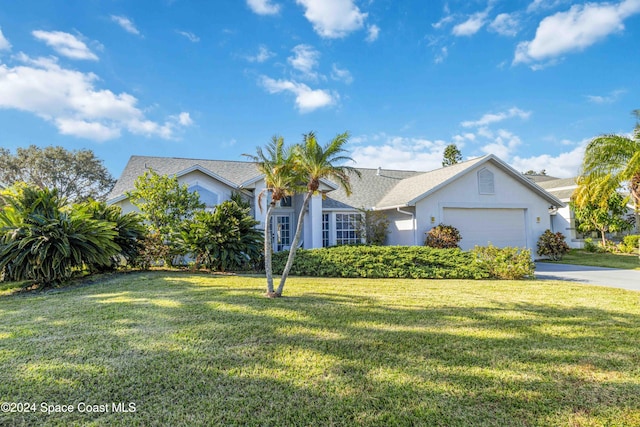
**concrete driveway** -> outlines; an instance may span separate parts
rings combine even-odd
[[[596,285],[612,287],[637,291],[640,291],[640,271],[597,267],[562,264],[540,262],[536,262],[535,276],[539,279],[572,281]]]

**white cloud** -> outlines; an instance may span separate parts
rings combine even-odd
[[[445,46],[440,49],[440,50],[436,55],[434,59],[434,62],[437,64],[444,62],[448,55],[448,48]]]
[[[261,63],[265,62],[272,57],[275,56],[275,53],[271,52],[266,46],[262,45],[259,48],[259,49],[257,54],[253,56],[246,56],[245,58],[250,62],[254,62]]]
[[[490,124],[495,123],[511,118],[517,117],[522,119],[526,119],[530,116],[531,112],[524,111],[516,107],[513,107],[508,110],[503,112],[497,113],[488,113],[482,116],[479,120],[475,121],[465,121],[460,124],[464,127],[482,127]]]
[[[331,76],[334,80],[341,81],[347,84],[351,84],[353,81],[353,77],[349,71],[350,70],[344,69],[340,69],[336,64],[332,64],[332,71]]]
[[[518,19],[515,14],[500,13],[502,14],[497,15],[490,25],[489,24],[489,29],[501,35],[508,36],[515,36],[518,32],[520,23]]]
[[[485,25],[487,18],[488,13],[485,11],[476,13],[470,16],[465,22],[455,25],[452,30],[452,34],[456,36],[470,36],[475,34]]]
[[[305,16],[312,24],[315,30],[321,37],[330,38],[342,38],[354,31],[361,29],[368,14],[361,12],[359,8],[354,4],[353,0],[296,0],[296,3],[302,5],[305,9]]]
[[[493,154],[504,160],[508,160],[513,152],[521,143],[520,137],[504,129],[500,129],[495,136],[493,141],[481,147],[482,151],[487,154]]]
[[[571,0],[533,0],[526,9],[528,13],[536,12],[542,10],[546,10],[555,8],[561,5],[569,2]]]
[[[359,167],[408,170],[428,171],[442,167],[443,153],[447,143],[440,140],[435,141],[419,138],[409,138],[381,134],[372,136],[361,136],[350,141],[359,144],[352,149],[351,157],[355,160],[355,164]]]
[[[302,113],[310,112],[320,108],[332,105],[337,102],[338,96],[325,90],[317,89],[312,89],[307,85],[293,81],[283,80],[276,80],[263,75],[259,83],[270,93],[289,92],[295,94],[295,101],[297,109]]]
[[[176,118],[170,118],[164,123],[157,123],[146,118],[144,113],[136,105],[138,99],[127,93],[116,94],[108,90],[95,88],[95,84],[99,79],[94,73],[85,73],[61,67],[54,58],[31,58],[22,53],[15,57],[22,64],[12,67],[0,63],[0,108],[15,109],[31,113],[54,124],[62,134],[101,141],[118,137],[123,130],[136,134],[166,138],[173,138],[178,127],[192,124],[188,113],[182,113]]]
[[[280,9],[280,4],[272,4],[270,0],[247,0],[247,4],[251,9],[254,13],[262,15],[273,15],[279,13]]]
[[[139,35],[141,35],[140,34],[139,30],[138,30],[130,19],[124,16],[111,15],[111,19],[115,22],[122,28],[126,31],[132,34]]]
[[[365,40],[368,42],[372,42],[378,39],[380,31],[380,28],[376,25],[369,25],[367,28],[367,36]]]
[[[37,39],[45,42],[49,46],[53,48],[57,53],[72,59],[98,60],[98,57],[88,48],[86,44],[73,35],[65,32],[57,31],[46,32],[46,31],[37,30],[32,32],[32,35]]]
[[[547,17],[540,22],[533,40],[519,43],[516,50],[513,63],[528,63],[552,60],[566,53],[583,50],[615,32],[619,32],[624,29],[623,20],[640,12],[640,0],[625,0],[617,4],[603,3],[589,3],[582,5],[575,5],[565,12],[560,12]]]
[[[614,90],[607,95],[601,96],[603,95],[588,95],[586,96],[589,101],[593,103],[600,104],[610,104],[616,102],[619,98],[623,94],[627,92],[624,90]]]
[[[189,113],[187,112],[182,112],[177,116],[171,116],[171,118],[175,118],[180,125],[185,126],[190,126],[193,124],[193,120],[191,118]]]
[[[1,30],[1,27],[0,29],[0,51],[5,50],[9,50],[11,49],[11,45],[7,39],[6,39]]]
[[[318,65],[318,60],[320,53],[311,46],[305,44],[301,44],[294,47],[291,51],[295,54],[287,58],[287,62],[295,69],[301,73],[303,78],[313,80],[318,80],[318,75],[314,70]]]
[[[533,156],[525,158],[517,156],[513,157],[510,163],[513,167],[520,171],[535,170],[545,170],[548,175],[563,178],[574,177],[579,173],[586,145],[589,141],[582,141],[572,150],[568,152],[563,152],[556,156],[545,154],[537,156]]]
[[[188,39],[190,41],[194,43],[196,43],[200,41],[200,38],[192,32],[184,31],[177,30],[176,32],[181,35]]]

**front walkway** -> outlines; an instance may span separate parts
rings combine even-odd
[[[640,271],[576,265],[536,262],[535,277],[539,279],[552,280],[563,280],[624,289],[638,291],[640,291]]]

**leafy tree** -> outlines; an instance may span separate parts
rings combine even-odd
[[[173,232],[179,230],[181,222],[192,217],[196,211],[203,209],[205,205],[200,201],[198,193],[190,193],[186,184],[179,184],[177,177],[173,176],[161,175],[152,170],[148,170],[134,182],[135,189],[127,194],[131,202],[138,208],[152,230],[156,230],[167,237]]]
[[[539,172],[531,169],[525,172],[524,171],[524,175],[539,175],[546,176],[547,174],[545,169],[540,170]]]
[[[583,232],[600,231],[602,238],[602,242],[603,248],[606,247],[606,237],[605,233],[610,232],[625,231],[630,229],[633,225],[624,218],[627,211],[626,204],[626,200],[616,192],[613,192],[606,200],[604,205],[601,200],[592,199],[587,203],[579,204],[572,202],[572,205],[577,223],[577,229]],[[586,189],[581,196],[585,197]]]
[[[270,228],[272,212],[278,201],[294,194],[299,179],[294,168],[294,150],[290,147],[285,147],[283,138],[274,135],[264,151],[260,146],[256,150],[256,155],[243,154],[254,162],[259,170],[264,176],[266,188],[259,194],[258,203],[262,211],[261,201],[265,194],[271,197],[265,218],[264,239],[264,249],[265,271],[267,282],[267,296],[275,296],[273,278],[272,261],[273,245]]]
[[[442,165],[444,167],[450,166],[458,163],[462,161],[462,153],[455,144],[449,144],[444,151]]]
[[[321,179],[327,178],[338,182],[349,196],[351,192],[350,179],[349,174],[353,173],[360,177],[360,172],[350,166],[340,166],[336,164],[354,160],[350,157],[346,156],[344,147],[350,135],[346,132],[338,135],[323,147],[318,143],[314,132],[303,135],[303,142],[294,147],[295,153],[294,167],[300,177],[306,181],[306,190],[295,233],[289,253],[287,263],[283,271],[280,283],[274,296],[281,296],[289,272],[292,266],[303,231],[303,220],[311,198],[319,189]]]
[[[196,267],[203,263],[207,269],[223,271],[240,269],[245,267],[248,262],[259,257],[261,253],[262,235],[255,227],[258,223],[250,214],[250,206],[236,195],[232,200],[226,201],[216,206],[213,212],[203,211],[196,212],[192,220],[186,221],[180,235],[180,240],[186,252],[196,256]]]
[[[69,151],[60,146],[40,148],[32,144],[27,148],[18,148],[14,156],[8,149],[0,148],[0,182],[10,185],[22,182],[42,188],[56,189],[59,197],[65,198],[72,202],[79,202],[91,199],[104,200],[113,186],[115,181],[103,164],[101,160],[97,159],[91,150],[79,150]]]
[[[55,189],[23,187],[5,194],[6,205],[0,212],[0,271],[4,271],[4,278],[11,280],[31,280],[35,283],[46,287],[68,280],[74,272],[86,267],[110,265],[112,259],[121,249],[113,240],[117,234],[111,222],[93,219],[86,206],[77,205],[73,207],[66,206],[66,200],[60,197]]]

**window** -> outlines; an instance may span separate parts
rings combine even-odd
[[[326,213],[322,215],[322,246],[327,248],[330,244],[330,235],[329,222],[330,214]]]
[[[280,200],[280,207],[291,207],[292,205],[292,197],[290,196],[286,196]]]
[[[494,174],[486,168],[478,171],[478,188],[480,194],[495,194],[494,179]]]
[[[336,214],[336,244],[340,245],[349,244],[360,243],[359,232],[359,228],[360,214],[354,213],[347,214]]]
[[[291,240],[290,223],[290,217],[287,215],[278,215],[274,217],[275,227],[275,239],[276,237],[275,247],[276,251],[286,250],[290,249]]]
[[[192,193],[197,192],[199,196],[201,202],[205,204],[205,208],[209,209],[213,208],[218,205],[219,201],[219,195],[211,191],[206,189],[198,184],[196,184],[189,187],[188,191]]]

